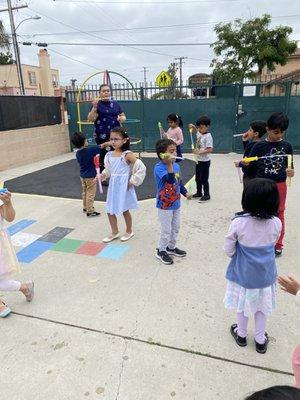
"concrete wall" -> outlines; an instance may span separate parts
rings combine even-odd
[[[70,145],[68,129],[68,125],[60,124],[62,125],[55,125],[24,129],[6,131],[0,132],[0,171],[24,165],[70,152]]]

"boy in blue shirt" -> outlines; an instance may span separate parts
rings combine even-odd
[[[180,227],[180,195],[182,194],[189,199],[193,196],[188,193],[186,189],[182,184],[180,177],[180,166],[175,162],[176,158],[176,145],[172,140],[166,139],[161,139],[156,144],[156,151],[160,161],[154,166],[154,174],[157,190],[156,205],[161,226],[160,238],[156,256],[161,262],[168,265],[173,264],[173,259],[169,256],[186,257],[186,252],[176,247],[176,242]],[[162,159],[162,154],[164,155]]]
[[[100,154],[100,147],[96,146],[92,146],[88,147],[87,141],[84,135],[76,132],[72,135],[71,140],[74,146],[78,149],[76,153],[76,158],[80,166],[80,177],[82,185],[83,212],[86,212],[87,217],[92,217],[101,215],[94,210],[94,201],[96,193],[97,184],[95,179],[96,175],[96,172],[93,160],[95,156]]]

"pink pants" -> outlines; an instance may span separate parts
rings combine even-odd
[[[294,350],[292,356],[292,366],[295,378],[295,386],[300,389],[300,345],[298,345]]]
[[[276,184],[279,192],[279,199],[278,218],[281,220],[282,224],[282,228],[280,236],[276,244],[276,249],[281,250],[283,247],[283,240],[285,232],[285,215],[284,217],[286,199],[287,191],[287,187],[286,182],[281,182]]]

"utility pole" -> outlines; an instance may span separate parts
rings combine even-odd
[[[143,67],[144,81],[144,97],[147,97],[147,88],[146,90],[147,84],[147,73],[148,69],[147,67]]]
[[[16,31],[14,22],[13,13],[13,9],[24,8],[29,6],[24,6],[16,7],[12,8],[11,1],[12,0],[7,0],[7,4],[10,21],[11,30],[13,43],[14,50],[16,62],[17,72],[19,85],[20,89],[20,93],[21,95],[25,95],[25,91],[21,65],[19,47],[17,41],[16,35]]]
[[[182,96],[182,88],[183,84],[182,75],[182,70],[183,60],[188,58],[186,57],[177,57],[179,58],[175,58],[175,60],[179,60],[179,65],[180,81],[180,96]]]
[[[147,74],[148,68],[147,67],[143,67],[144,79],[144,88],[146,88],[147,84]]]

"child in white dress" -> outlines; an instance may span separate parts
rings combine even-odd
[[[0,292],[5,291],[21,291],[25,296],[27,301],[32,301],[34,294],[34,283],[31,281],[24,283],[10,279],[13,274],[20,272],[20,267],[8,233],[4,227],[4,220],[11,222],[15,219],[15,212],[11,200],[11,193],[7,192],[0,192]],[[4,318],[10,314],[12,310],[0,299],[0,318]]]
[[[255,337],[256,351],[260,353],[266,353],[269,340],[265,330],[267,318],[275,307],[276,284],[277,274],[274,248],[282,227],[280,220],[276,217],[279,203],[279,195],[276,183],[270,180],[261,178],[255,178],[245,187],[242,197],[243,212],[237,213],[231,223],[225,242],[224,249],[227,255],[231,258],[226,275],[228,282],[224,302],[227,309],[237,309],[237,323],[231,326],[230,331],[237,344],[242,347],[247,345],[247,327],[249,315],[254,314],[255,324]]]
[[[134,186],[138,186],[142,184],[146,174],[146,166],[129,150],[130,144],[130,139],[123,127],[115,127],[110,134],[110,144],[114,150],[107,153],[104,160],[105,170],[101,173],[102,181],[110,177],[106,203],[106,209],[112,232],[110,236],[104,238],[103,242],[108,243],[120,237],[119,233],[117,216],[123,214],[126,226],[126,233],[121,237],[120,241],[126,241],[134,236],[132,228],[132,218],[129,210],[138,208]]]

